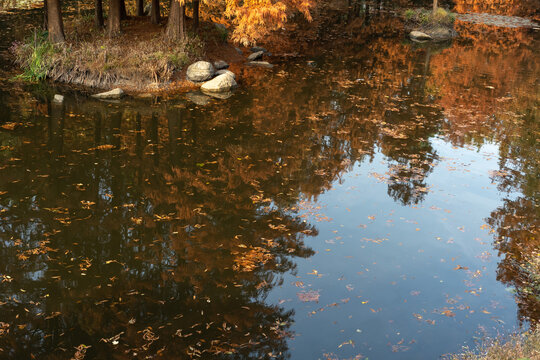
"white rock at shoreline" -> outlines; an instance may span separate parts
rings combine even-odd
[[[235,78],[226,73],[220,75],[209,81],[204,83],[201,87],[201,91],[206,92],[212,93],[227,92],[238,85],[235,80]]]
[[[63,103],[64,99],[64,96],[59,94],[55,94],[53,100],[53,102],[58,103]]]
[[[102,99],[118,99],[124,96],[125,95],[124,91],[120,88],[116,88],[114,89],[109,91],[92,95],[93,98]]]
[[[411,31],[409,35],[411,39],[416,40],[432,40],[432,37],[429,35],[419,31]]]

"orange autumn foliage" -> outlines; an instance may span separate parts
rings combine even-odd
[[[232,36],[233,40],[244,45],[254,44],[259,39],[266,35],[271,31],[278,29],[284,26],[288,18],[293,12],[298,11],[304,15],[309,20],[311,20],[310,9],[315,5],[315,0],[284,0],[280,1],[270,0],[225,0],[225,8],[224,17],[235,27]]]

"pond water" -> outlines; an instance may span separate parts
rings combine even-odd
[[[0,358],[89,359],[165,358],[242,359],[434,359],[488,336],[524,329],[540,318],[537,295],[524,281],[524,258],[537,254],[540,243],[538,76],[540,72],[538,32],[532,29],[499,28],[459,23],[460,40],[437,46],[413,44],[398,36],[384,37],[375,30],[360,43],[342,42],[314,57],[276,60],[274,69],[245,69],[239,75],[241,86],[231,98],[197,106],[184,95],[103,103],[63,87],[64,104],[50,102],[57,89],[48,84],[23,86],[8,81],[4,73],[0,98]]]

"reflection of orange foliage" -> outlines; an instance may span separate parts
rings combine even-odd
[[[539,16],[539,8],[537,0],[455,0],[455,11],[461,13],[475,12],[476,13],[490,13],[503,15],[522,16]]]
[[[458,22],[456,26],[461,36],[461,46],[453,46],[432,57],[430,64],[431,75],[428,86],[439,90],[440,102],[448,119],[448,135],[454,142],[462,144],[475,134],[492,135],[495,127],[500,135],[515,126],[511,123],[517,119],[511,110],[517,107],[522,109],[533,108],[537,95],[532,91],[534,82],[540,72],[540,64],[534,60],[539,45],[526,29],[499,28]],[[500,119],[507,120],[504,124]]]

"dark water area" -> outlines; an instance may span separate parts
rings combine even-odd
[[[480,338],[526,329],[540,320],[539,294],[527,281],[527,259],[537,258],[540,245],[539,62],[539,33],[532,29],[500,28],[458,23],[459,39],[443,45],[414,44],[399,36],[375,36],[320,51],[320,56],[276,61],[274,69],[247,69],[239,74],[240,87],[230,99],[206,99],[207,105],[197,105],[185,94],[148,99],[129,98],[116,102],[97,101],[80,92],[49,84],[25,85],[10,82],[5,71],[0,86],[0,359],[111,359],[152,358],[179,359],[436,359]],[[62,105],[51,101],[58,91],[67,95]]]

